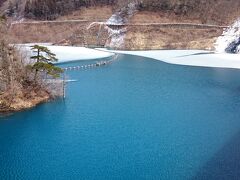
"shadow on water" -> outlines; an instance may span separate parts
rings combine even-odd
[[[227,143],[203,166],[192,179],[195,180],[236,180],[240,178],[240,130],[236,135],[232,137],[230,141]]]

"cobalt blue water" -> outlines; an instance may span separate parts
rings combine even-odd
[[[123,55],[112,64],[89,70],[68,72],[68,78],[78,80],[67,85],[67,96],[65,100],[58,100],[43,104],[30,110],[13,114],[9,116],[1,117],[0,126],[0,179],[105,179],[152,179],[156,180],[163,179],[175,180],[190,179],[238,179],[240,175],[240,71],[232,69],[208,68],[172,65],[149,59],[133,56]],[[84,62],[79,62],[63,65],[65,66],[80,65]]]

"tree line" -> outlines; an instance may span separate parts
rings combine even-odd
[[[58,17],[58,16],[63,15],[70,12],[74,10],[76,10],[82,7],[86,7],[100,5],[110,5],[114,4],[116,0],[36,0],[30,1],[28,0],[26,3],[24,12],[25,16],[26,17],[34,19],[51,20],[52,20]]]

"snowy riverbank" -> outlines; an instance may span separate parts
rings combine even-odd
[[[96,49],[92,49],[83,47],[63,46],[56,46],[48,44],[40,44],[38,45],[42,45],[48,48],[52,52],[55,54],[58,59],[58,63],[64,63],[72,61],[87,60],[91,60],[105,58],[110,57],[114,55],[114,53],[101,51]],[[31,52],[31,50],[30,52],[31,47],[29,47],[35,44],[18,44],[20,45],[16,45],[19,47],[28,54],[29,57]]]
[[[199,50],[161,50],[139,51],[119,51],[103,49],[102,48],[98,50],[101,50],[107,52],[117,53],[122,54],[127,54],[145,57],[154,59],[166,62],[166,63],[182,65],[208,67],[233,68],[240,69],[240,54],[215,53],[214,52]]]

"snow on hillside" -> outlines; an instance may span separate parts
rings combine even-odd
[[[240,19],[238,19],[232,26],[228,28],[223,32],[222,36],[219,37],[216,42],[216,46],[215,47],[217,52],[221,52],[236,53],[240,53]]]

